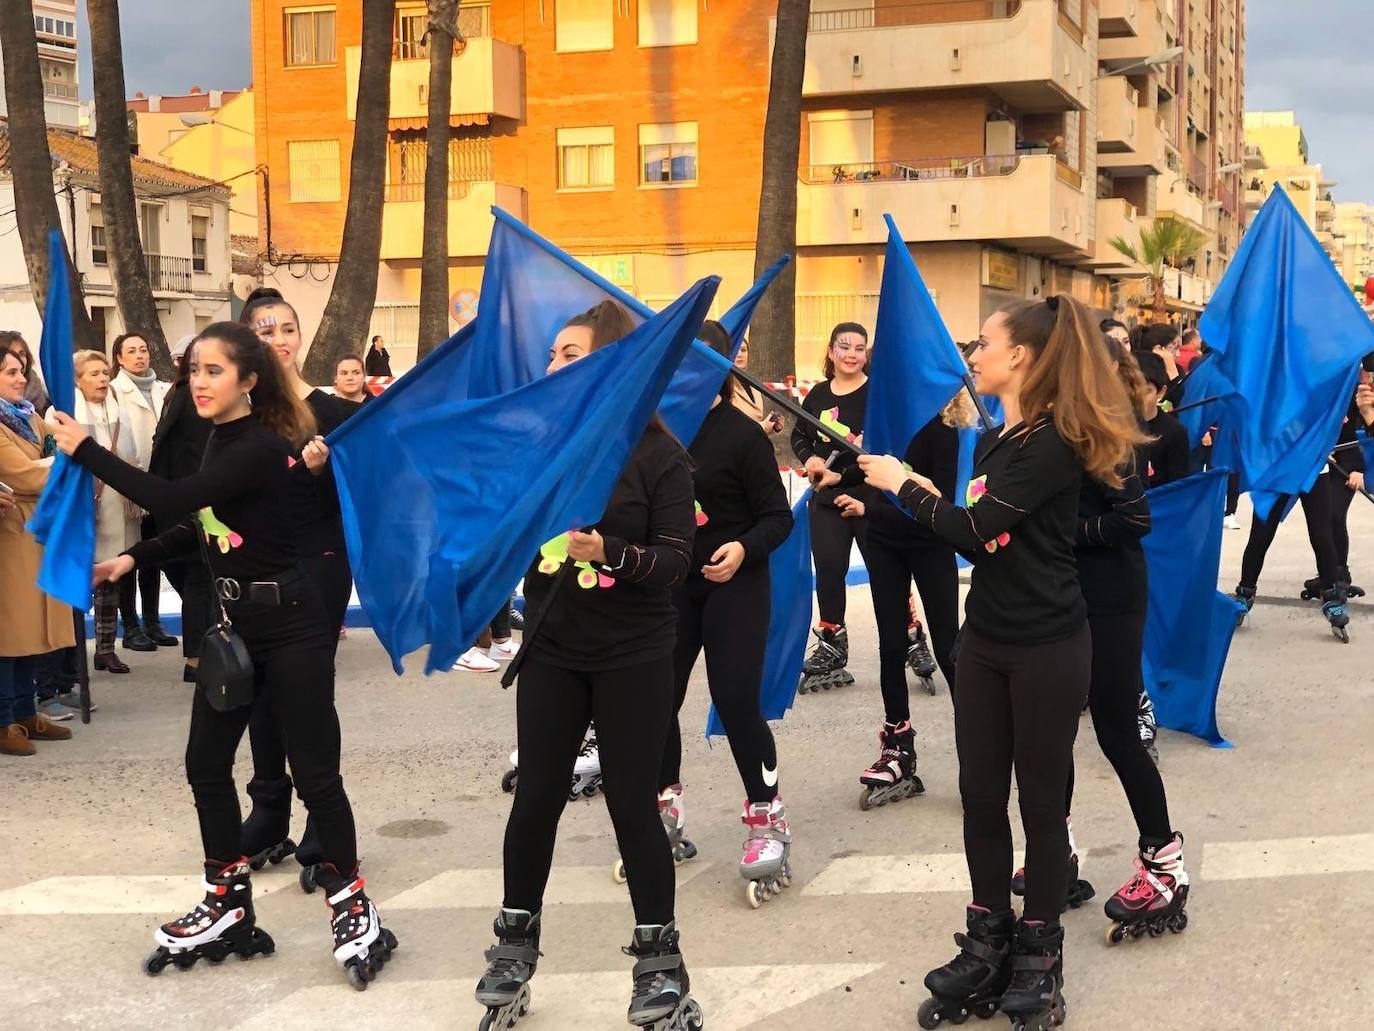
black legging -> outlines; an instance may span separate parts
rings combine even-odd
[[[1089,616],[1092,645],[1091,682],[1088,701],[1099,746],[1117,774],[1135,818],[1142,849],[1166,843],[1173,836],[1161,774],[1140,739],[1137,720],[1141,675],[1141,658],[1146,611],[1131,614]],[[1074,779],[1071,765],[1066,795],[1065,811],[1071,813]]]
[[[559,819],[568,801],[568,789],[576,759],[589,723],[595,722],[605,797],[626,872],[637,924],[667,924],[674,917],[674,864],[658,811],[658,775],[672,704],[672,656],[621,669],[593,672],[567,670],[530,655],[521,670],[517,686],[517,723],[520,775],[504,839],[504,907],[539,912],[551,867]]]
[[[1318,476],[1311,492],[1303,497],[1303,506],[1309,537],[1318,566],[1318,577],[1324,585],[1348,577],[1349,549],[1348,514],[1355,492],[1346,486],[1345,478],[1329,473],[1324,473]],[[1330,580],[1322,571],[1322,562],[1334,563]]]
[[[964,839],[975,904],[999,913],[1009,909],[1013,856],[1008,804],[1013,766],[1016,773],[1020,810],[1026,837],[1026,889],[1024,918],[1057,923],[1068,877],[1068,841],[1064,803],[1080,712],[1089,694],[1093,643],[1086,623],[1070,637],[1049,643],[1011,644],[990,640],[965,627],[958,656],[954,700],[960,788],[964,812]]]
[[[168,563],[164,568],[168,581],[182,598],[182,651],[185,658],[198,658],[203,638],[213,622],[214,603],[209,573],[202,561]]]
[[[847,580],[852,546],[857,541],[861,554],[866,560],[867,538],[867,523],[863,518],[845,518],[836,507],[823,501],[820,495],[814,495],[808,505],[808,513],[812,552],[815,566],[816,592],[820,621],[840,626],[845,624]]]
[[[1251,529],[1242,558],[1240,585],[1252,588],[1257,587],[1267,553],[1274,539],[1291,499],[1291,495],[1278,495],[1266,519],[1260,519],[1257,514],[1252,515]]]
[[[704,648],[709,691],[718,713],[750,802],[769,802],[777,796],[777,758],[773,735],[760,710],[760,695],[770,610],[770,576],[766,560],[740,569],[730,581],[717,585],[694,573],[674,592],[673,601],[678,614],[677,643],[674,657],[675,703],[665,744],[659,784],[660,789],[681,782],[681,734],[678,717],[698,655]],[[764,770],[771,771],[773,785],[766,782]]]
[[[1336,580],[1344,563],[1339,558],[1339,544],[1331,529],[1332,511],[1331,488],[1320,481],[1330,478],[1323,474],[1310,492],[1300,497],[1317,566],[1318,579],[1327,586]],[[1250,535],[1243,556],[1240,583],[1251,588],[1257,587],[1267,553],[1291,500],[1292,495],[1279,495],[1266,519],[1253,518]],[[1348,534],[1343,542],[1348,556]]]
[[[869,536],[865,555],[879,642],[880,680],[886,723],[897,725],[910,718],[906,665],[910,619],[910,592],[913,579],[921,600],[935,658],[950,685],[955,684],[955,668],[952,652],[958,629],[958,573],[954,550],[944,545],[895,547],[879,536]]]
[[[119,597],[120,611],[125,633],[139,626],[139,619],[135,601],[135,588],[142,604],[143,626],[160,624],[160,607],[161,567],[154,564],[138,567],[134,576],[126,576],[119,581],[120,591]],[[145,515],[140,522],[141,540],[149,540],[159,535],[153,516]]]
[[[231,606],[230,615],[253,657],[258,676],[258,704],[218,713],[196,691],[186,754],[186,771],[196,802],[206,859],[228,863],[242,855],[241,814],[232,775],[235,754],[252,712],[265,708],[284,733],[296,787],[318,828],[323,857],[347,876],[357,867],[356,832],[351,808],[340,774],[340,728],[334,704],[333,655],[336,635],[327,633],[321,604],[308,580],[284,588],[284,605],[269,607],[239,601]]]

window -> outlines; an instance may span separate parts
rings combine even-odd
[[[639,45],[644,47],[659,46],[690,45],[698,43],[697,0],[638,0],[638,23]]]
[[[161,255],[160,238],[160,227],[163,208],[161,204],[149,203],[144,203],[140,206],[140,227],[142,244],[145,254]]]
[[[697,179],[697,122],[683,122],[679,123],[647,124],[639,126],[639,138],[641,173],[641,183],[645,185],[671,185],[695,183]]]
[[[338,140],[288,141],[289,199],[293,202],[333,202],[341,199],[340,176],[340,146]]]
[[[105,229],[103,223],[103,211],[99,203],[92,203],[90,207],[90,242],[92,265],[103,266],[108,264],[106,245]]]
[[[559,189],[573,190],[609,189],[614,187],[614,127],[596,127],[557,129]]]
[[[873,111],[836,110],[808,113],[809,145],[809,163],[813,166],[833,165],[837,166],[862,165],[873,163]]]
[[[414,7],[398,8],[396,15],[394,57],[399,60],[409,60],[427,58],[429,52],[423,42],[428,23],[428,17],[425,7]]]
[[[614,49],[614,30],[612,10],[612,0],[555,0],[555,49],[559,52],[572,52],[606,50]]]
[[[210,216],[193,214],[191,218],[191,241],[192,269],[196,272],[207,272],[207,263],[208,237],[210,221]]]
[[[286,44],[285,65],[290,66],[308,66],[336,63],[335,9],[331,7],[310,8],[290,8],[285,11]]]

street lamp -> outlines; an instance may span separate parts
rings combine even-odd
[[[1143,60],[1111,71],[1097,78],[1103,78],[1122,75],[1143,68],[1147,68],[1157,71],[1162,71],[1168,66],[1179,62],[1183,57],[1185,52],[1183,46],[1174,46]]]
[[[1242,170],[1243,166],[1241,163],[1232,163],[1218,167],[1216,171],[1218,175],[1224,175],[1238,172]]]

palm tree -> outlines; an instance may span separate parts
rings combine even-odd
[[[1160,217],[1155,219],[1153,225],[1140,231],[1140,244],[1138,248],[1124,237],[1118,236],[1109,241],[1110,245],[1134,263],[1144,266],[1145,272],[1141,274],[1152,300],[1152,307],[1156,320],[1167,319],[1167,295],[1165,289],[1165,266],[1179,268],[1185,260],[1203,247],[1207,239],[1205,234],[1175,219]]]
[[[118,0],[88,0],[87,9],[90,30],[95,109],[98,131],[96,135],[102,210],[107,237],[111,279],[121,318],[127,330],[139,332],[148,342],[154,371],[163,380],[173,379],[176,371],[159,321],[139,229],[138,209],[133,182]]]
[[[339,260],[331,292],[302,370],[308,383],[331,382],[338,359],[357,350],[367,337],[376,298],[380,256],[384,181],[387,156],[387,125],[390,108],[390,72],[396,0],[362,0],[362,38],[348,197]]]
[[[801,122],[801,101],[811,0],[778,0],[769,94],[763,141],[763,162],[755,261],[755,278],[782,255],[795,252],[798,172]],[[750,360],[755,372],[766,379],[779,379],[795,370],[795,300],[796,262],[790,262],[762,299],[754,315],[750,337]]]
[[[460,38],[457,22],[459,0],[428,0],[428,26],[426,33],[429,63],[426,163],[425,169],[418,348],[419,357],[425,356],[448,336],[448,192],[452,65],[454,45]]]
[[[8,160],[12,176],[16,221],[34,303],[40,312],[45,309],[49,279],[48,240],[50,231],[61,227],[54,191],[53,164],[48,144],[41,75],[31,6],[19,3],[0,3],[0,51],[3,57],[5,95],[9,112],[7,125],[0,131],[9,135]],[[79,280],[68,255],[68,278],[73,318],[73,346],[78,349],[103,349],[83,302]]]

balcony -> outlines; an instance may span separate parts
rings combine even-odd
[[[1110,241],[1120,237],[1140,249],[1140,229],[1148,224],[1148,220],[1140,218],[1134,205],[1122,198],[1100,198],[1096,202],[1095,250],[1082,264],[1104,274],[1120,275],[1143,274],[1143,267],[1132,261],[1111,245]]]
[[[73,101],[78,100],[78,88],[76,84],[50,80],[43,82],[43,95],[48,98]]]
[[[1087,108],[1093,72],[1079,33],[1071,33],[1054,0],[924,0],[894,5],[817,12],[812,15],[802,96],[815,97],[977,87],[988,89],[1019,109],[1035,112]]]
[[[1172,34],[1173,19],[1162,7],[1163,0],[1138,0],[1137,34],[1108,37],[1104,34],[1100,40],[1098,57],[1101,64],[1114,71],[1134,65],[1142,65],[1145,61],[1169,48]],[[1167,69],[1160,79],[1170,75]]]
[[[1165,171],[1168,167],[1168,131],[1164,123],[1149,108],[1137,108],[1135,112],[1135,138],[1127,149],[1115,152],[1105,152],[1099,147],[1098,167],[1109,172],[1119,177],[1153,175]],[[1099,86],[1112,80],[1102,80]]]
[[[1255,144],[1245,144],[1243,151],[1243,166],[1248,171],[1255,171],[1265,168],[1267,163],[1261,147]]]
[[[503,41],[487,37],[469,38],[461,51],[455,53],[452,66],[451,111],[453,117],[483,121],[492,116],[519,118],[523,115],[524,97],[519,48]],[[428,59],[418,55],[423,48],[403,46],[401,52],[415,56],[396,56],[391,63],[390,120],[408,123],[405,127],[423,128],[427,122]],[[352,120],[356,110],[357,86],[361,47],[348,47],[345,52],[347,90],[345,100],[347,115]]]
[[[490,209],[494,204],[523,218],[525,207],[524,189],[490,181],[450,182],[448,209],[448,256],[453,257],[486,256],[491,225]],[[424,217],[423,183],[394,183],[387,186],[384,205],[380,259],[387,261],[418,261],[421,255]]]
[[[1206,206],[1203,198],[1188,186],[1187,178],[1172,170],[1167,170],[1159,177],[1156,205],[1158,215],[1172,217],[1197,229],[1205,231],[1207,220]]]
[[[1099,34],[1100,38],[1133,37],[1139,35],[1141,16],[1141,6],[1143,2],[1148,8],[1153,9],[1153,0],[1099,0]]]
[[[885,212],[893,215],[908,242],[996,241],[1011,247],[1061,254],[1082,253],[1088,249],[1081,176],[1051,154],[892,160],[860,165],[825,165],[802,168],[798,193],[797,244],[801,246],[872,244],[886,240]]]
[[[169,256],[145,252],[145,264],[151,288],[154,293],[192,293],[192,258]]]
[[[1151,113],[1148,108],[1141,112],[1139,108],[1139,93],[1124,77],[1110,76],[1099,79],[1097,83],[1097,102],[1098,118],[1097,125],[1099,153],[1129,153],[1135,149],[1137,142],[1137,123],[1141,117],[1149,118]]]

